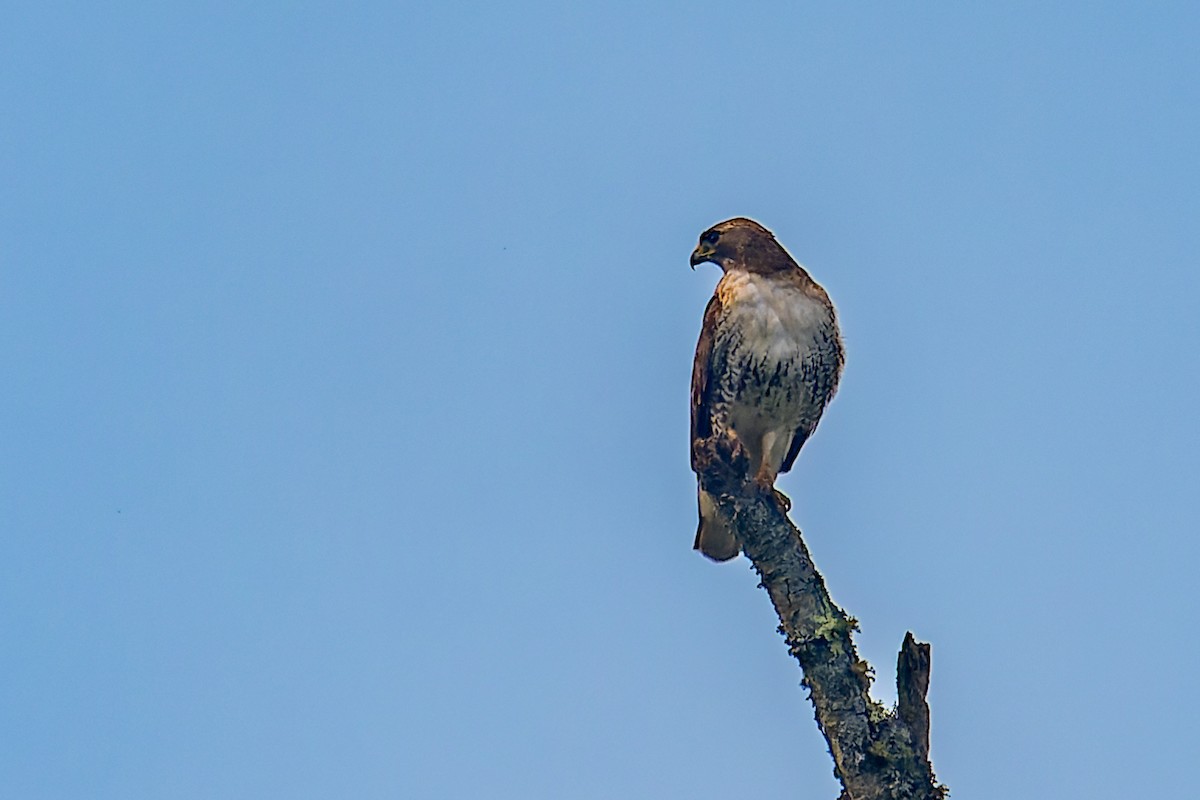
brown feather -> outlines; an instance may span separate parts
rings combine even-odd
[[[707,305],[704,315],[694,360],[691,387],[691,436],[692,448],[691,463],[693,470],[697,469],[695,446],[697,442],[712,435],[712,431],[708,397],[712,367],[712,356],[716,333],[722,311],[720,298],[714,294]]]

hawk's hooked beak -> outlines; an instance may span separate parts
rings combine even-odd
[[[711,260],[711,258],[715,253],[715,249],[711,245],[704,243],[700,243],[695,249],[691,255],[690,260],[690,264],[693,270],[699,264],[704,263]]]

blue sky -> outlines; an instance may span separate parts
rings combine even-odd
[[[697,235],[714,221],[741,214],[763,221],[830,291],[840,311],[849,355],[842,389],[795,469],[780,482],[836,599],[863,624],[859,643],[890,703],[896,651],[906,629],[933,644],[933,754],[938,775],[958,798],[1172,796],[1193,783],[1194,713],[1186,691],[1197,662],[1198,378],[1200,210],[1200,14],[1192,4],[695,4],[222,4],[42,4],[6,11],[0,51],[0,360],[5,376],[0,457],[0,796],[18,798],[604,798],[837,796],[831,765],[767,602],[745,560],[717,566],[691,552],[696,497],[687,458],[689,370],[702,310],[718,272],[686,263]]]

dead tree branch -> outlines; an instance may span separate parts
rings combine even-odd
[[[871,667],[858,657],[851,635],[858,623],[833,602],[801,536],[774,500],[746,478],[746,468],[723,440],[709,440],[698,444],[701,484],[718,502],[719,513],[727,516],[770,597],[781,622],[779,629],[803,671],[802,684],[809,690],[819,728],[827,740],[843,790],[841,800],[941,800],[947,791],[935,781],[928,755],[930,714],[926,700],[930,670],[930,647],[907,633],[897,663],[898,705],[892,712],[870,698]]]

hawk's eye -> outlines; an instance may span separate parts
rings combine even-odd
[[[701,237],[701,241],[706,244],[715,245],[719,238],[719,232],[715,231],[708,231]]]

